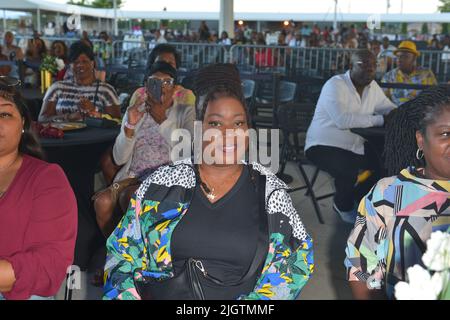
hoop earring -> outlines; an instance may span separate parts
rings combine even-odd
[[[416,152],[416,156],[417,160],[419,160],[423,159],[424,155],[423,152],[424,151],[418,148]]]

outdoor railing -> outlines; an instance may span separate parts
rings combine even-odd
[[[223,63],[229,61],[228,51],[229,47],[222,45],[217,44],[199,43],[183,43],[178,42],[174,43],[171,43],[171,45],[175,46],[177,50],[181,56],[181,67],[187,69],[187,70],[196,69],[204,65],[215,63]]]
[[[351,54],[358,49],[328,48],[309,48],[278,46],[239,45],[227,46],[219,44],[174,42],[170,45],[174,45],[181,55],[181,63],[179,67],[185,70],[197,69],[203,65],[220,62],[228,62],[235,63],[241,72],[253,73],[258,72],[278,72],[290,75],[303,75],[322,78],[327,78],[333,75],[345,72],[349,67]],[[119,65],[135,67],[145,67],[148,55],[156,44],[154,41],[128,40],[119,40],[109,43],[102,40],[93,39],[94,52],[108,65]],[[436,76],[439,82],[447,82],[450,77],[450,51],[422,50],[417,60],[417,65],[431,69]],[[383,58],[378,59],[379,64],[392,69],[396,67],[397,60],[386,53]],[[49,46],[51,41],[58,40],[64,41],[68,45],[80,39],[74,38],[42,37]],[[24,44],[30,37],[17,36],[16,40],[24,49]]]
[[[324,76],[344,72],[348,67],[351,54],[354,50],[346,50],[330,48],[305,48],[281,46],[233,45],[230,50],[230,62],[234,63],[244,71],[255,72],[259,71],[268,72],[280,72],[288,74],[295,74],[299,73],[314,76]]]
[[[345,72],[349,67],[351,54],[359,49],[327,48],[306,48],[278,46],[233,45],[230,50],[230,62],[234,63],[244,71],[255,72],[255,71],[282,72],[289,75],[301,74],[310,76],[325,77]],[[439,82],[445,82],[450,80],[450,51],[426,50],[422,50],[417,60],[417,65],[422,67],[431,69],[436,76]],[[383,57],[378,59],[378,63],[387,66],[390,64],[390,69],[397,67],[397,59],[389,59],[389,52],[386,52]]]

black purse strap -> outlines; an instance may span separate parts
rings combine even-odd
[[[206,278],[219,285],[232,286],[237,286],[242,284],[248,280],[253,277],[260,267],[262,262],[264,262],[267,255],[268,249],[268,217],[266,211],[266,201],[265,197],[266,177],[258,173],[257,181],[258,185],[257,192],[258,192],[259,208],[259,225],[257,245],[254,258],[249,268],[244,276],[238,282],[234,283],[223,283],[222,281],[211,276],[205,270],[201,270]],[[249,168],[250,170],[254,169]]]
[[[93,103],[94,107],[96,107],[96,103],[98,99],[98,94],[100,82],[101,81],[97,79],[96,82],[96,89],[94,98],[94,102]]]

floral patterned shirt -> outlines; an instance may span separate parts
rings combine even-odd
[[[418,67],[409,75],[403,73],[398,67],[385,74],[380,82],[389,83],[402,83],[406,84],[429,85],[436,85],[437,81],[433,72],[429,69]],[[398,106],[416,97],[422,90],[408,89],[401,89],[387,88],[383,90],[387,96]]]
[[[393,288],[397,282],[406,280],[406,270],[416,264],[422,264],[421,258],[426,249],[426,242],[430,237],[432,232],[439,230],[443,232],[447,231],[450,225],[450,181],[442,181],[425,179],[416,177],[416,172],[414,168],[403,169],[397,177],[391,177],[380,180],[369,193],[366,197],[361,200],[356,221],[347,243],[345,265],[347,269],[347,277],[349,281],[365,281],[370,289],[385,289],[388,297],[393,298]]]

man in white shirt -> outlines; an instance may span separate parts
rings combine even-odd
[[[334,208],[345,222],[353,223],[356,216],[355,205],[359,201],[358,197],[369,191],[370,186],[364,190],[356,190],[355,186],[359,169],[363,169],[366,162],[364,148],[364,139],[360,136],[351,132],[350,128],[361,128],[379,126],[384,126],[384,116],[396,107],[386,96],[378,84],[374,81],[376,70],[376,57],[368,50],[362,50],[352,54],[350,69],[345,74],[337,75],[328,80],[323,87],[318,101],[312,122],[307,132],[305,145],[306,157],[324,171],[328,172],[335,180],[336,192],[334,202]]]
[[[391,58],[394,59],[395,57],[394,51],[397,49],[396,47],[390,44],[390,42],[389,38],[385,36],[382,40],[382,44],[380,53],[380,57],[382,57],[386,56]]]

